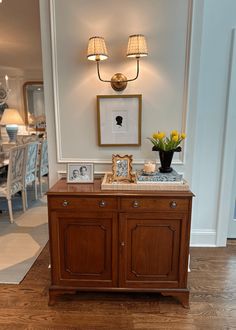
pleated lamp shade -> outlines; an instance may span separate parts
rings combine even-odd
[[[88,46],[87,55],[88,60],[97,61],[104,60],[108,58],[108,55],[106,46],[104,38],[102,37],[94,36],[96,37],[91,37],[89,40]]]
[[[147,44],[144,35],[138,34],[136,35],[132,35],[129,37],[127,51],[127,57],[137,57],[137,58],[146,56],[148,55]]]

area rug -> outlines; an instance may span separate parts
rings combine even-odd
[[[13,205],[16,205],[14,213],[14,222],[12,225],[9,221],[8,214],[4,211],[0,216],[0,283],[14,284],[18,284],[22,281],[29,270],[48,241],[48,223],[46,196],[43,197],[43,198],[31,203],[29,208],[24,214],[18,206],[20,203],[17,199]]]

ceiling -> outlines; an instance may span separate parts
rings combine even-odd
[[[9,67],[18,68],[26,70],[37,70],[42,69],[41,42],[40,35],[39,1],[40,0],[3,0],[0,4],[0,67]]]

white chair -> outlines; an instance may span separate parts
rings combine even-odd
[[[38,136],[36,135],[21,135],[17,134],[17,145],[25,144],[38,141]]]
[[[26,198],[26,202],[25,207],[28,208],[27,191],[27,186],[30,184],[34,183],[35,200],[36,199],[37,201],[37,167],[38,151],[39,143],[37,142],[34,142],[26,144],[26,153],[25,168],[24,185],[24,189]]]
[[[40,154],[39,163],[38,178],[39,182],[40,196],[42,196],[42,177],[47,174],[48,174],[49,170],[48,165],[48,153],[47,140],[43,140],[41,143]]]
[[[13,223],[13,218],[12,203],[11,199],[14,194],[21,191],[22,193],[22,199],[23,211],[25,211],[25,202],[26,196],[25,198],[24,183],[25,161],[25,146],[16,146],[18,147],[11,148],[9,152],[9,161],[7,179],[6,181],[0,184],[0,197],[6,198],[8,202],[8,208],[9,212],[10,222]]]

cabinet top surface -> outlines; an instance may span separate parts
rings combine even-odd
[[[134,190],[136,191],[128,190],[130,191],[124,190],[101,190],[101,179],[95,179],[93,183],[67,183],[65,179],[60,179],[47,193],[47,195],[73,195],[71,196],[80,195],[88,195],[119,196],[169,196],[190,197],[194,196],[191,191],[165,190],[152,191],[144,190],[140,191]]]

